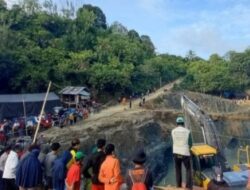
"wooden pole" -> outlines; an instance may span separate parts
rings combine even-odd
[[[47,100],[51,85],[51,81],[50,80],[49,84],[45,97],[42,107],[39,118],[36,130],[33,141],[34,144],[36,141],[36,137],[37,139],[38,132],[40,128],[41,118],[42,120],[42,115],[44,111]]]
[[[162,86],[162,77],[160,75],[159,83],[161,89]]]
[[[26,137],[28,135],[26,123],[27,120],[26,111],[25,101],[23,97],[22,96],[23,104],[24,118],[25,119],[24,123],[25,121],[25,125]]]

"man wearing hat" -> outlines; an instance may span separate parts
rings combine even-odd
[[[173,129],[171,134],[173,143],[173,153],[175,165],[176,177],[176,183],[177,187],[182,187],[182,163],[183,163],[186,169],[186,188],[191,189],[192,189],[192,179],[191,164],[190,153],[190,149],[192,145],[192,140],[190,131],[184,126],[184,118],[182,117],[177,117],[176,121],[177,125],[178,126],[174,129]]]
[[[81,180],[81,169],[84,157],[85,157],[84,153],[80,151],[78,151],[75,156],[75,163],[73,163],[69,169],[68,174],[67,172],[67,177],[65,181],[66,187],[67,190],[80,190]]]
[[[127,189],[129,190],[133,190],[132,189],[133,184],[137,183],[141,183],[145,184],[146,189],[149,190],[153,187],[153,180],[152,175],[148,168],[145,167],[144,164],[146,161],[146,153],[143,151],[145,150],[140,150],[136,152],[133,159],[134,167],[133,169],[129,170],[127,175],[126,178]]]

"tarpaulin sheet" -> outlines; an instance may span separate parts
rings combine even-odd
[[[0,95],[0,120],[6,118],[10,119],[16,117],[21,117],[25,115],[24,112],[24,106],[26,111],[26,116],[35,116],[39,115],[42,107],[43,102],[45,97],[45,93],[41,93],[39,94],[31,94],[11,95]],[[53,111],[53,107],[61,105],[59,97],[54,93],[49,93],[45,108],[45,112],[48,113]]]
[[[246,185],[248,178],[246,177],[247,173],[246,171],[242,171],[240,172],[224,172],[223,174],[223,178],[229,186],[242,186]]]

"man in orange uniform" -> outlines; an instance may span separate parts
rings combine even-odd
[[[80,151],[76,153],[75,158],[75,163],[74,163],[71,165],[67,174],[67,179],[66,177],[65,183],[67,188],[65,189],[70,190],[80,190],[81,180],[81,169],[84,156],[84,154]]]
[[[103,183],[104,183],[104,189],[107,190],[119,190],[122,183],[122,178],[121,173],[120,164],[119,160],[115,157],[114,153],[115,147],[113,144],[108,144],[105,149],[106,157],[105,161],[102,163],[99,174],[99,181]]]

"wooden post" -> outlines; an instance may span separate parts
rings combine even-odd
[[[36,141],[36,137],[37,139],[38,132],[40,128],[40,126],[42,115],[44,111],[46,103],[50,89],[51,85],[51,81],[50,80],[49,84],[46,94],[44,100],[40,114],[36,130],[33,141],[34,144]]]
[[[25,121],[25,125],[26,137],[28,134],[26,123],[27,119],[26,116],[27,118],[26,113],[26,108],[24,99],[22,96],[23,104],[24,118],[25,119],[24,123]]]
[[[160,89],[162,86],[162,77],[160,77],[159,82]]]

